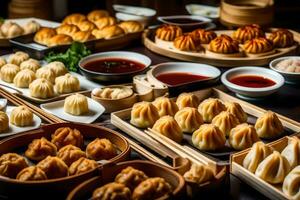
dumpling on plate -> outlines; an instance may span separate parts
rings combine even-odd
[[[16,126],[23,127],[27,126],[31,126],[33,123],[33,114],[31,110],[25,106],[19,106],[15,108],[14,108],[11,113],[10,118],[10,123]]]
[[[247,115],[243,109],[242,108],[240,104],[235,102],[227,102],[225,103],[226,109],[226,111],[230,112],[232,114],[238,119],[240,123],[244,123],[247,122]]]
[[[50,179],[59,178],[68,176],[68,167],[60,158],[52,156],[48,156],[37,164],[36,166],[38,167],[45,172],[49,180]]]
[[[36,77],[39,78],[43,78],[49,81],[53,84],[55,83],[55,79],[56,77],[54,72],[51,68],[44,66],[46,67],[39,68],[36,72]]]
[[[223,111],[213,118],[212,123],[213,124],[217,126],[226,136],[229,136],[230,131],[239,124],[239,122],[238,120],[234,115],[227,111]]]
[[[0,175],[3,176],[11,178],[16,178],[17,174],[23,169],[29,166],[25,159],[21,156],[15,153],[7,153],[0,156]]]
[[[137,127],[142,128],[152,127],[154,124],[159,118],[159,114],[157,109],[152,103],[144,101],[141,102],[137,103],[136,102],[133,106],[131,112],[131,118],[130,123]]]
[[[177,112],[174,117],[182,131],[188,133],[192,133],[196,130],[203,124],[203,120],[201,115],[196,108],[189,107],[185,107]]]
[[[23,88],[28,88],[31,82],[33,82],[36,78],[35,74],[32,70],[28,69],[24,69],[24,70],[19,71],[15,77],[14,78],[13,82],[16,87]]]
[[[283,184],[282,189],[284,194],[288,195],[291,199],[295,199],[296,200],[300,199],[300,166],[297,166],[291,171],[289,173],[285,178],[283,182]]]
[[[9,64],[9,63],[1,67],[0,73],[0,77],[2,81],[4,81],[8,83],[12,83],[15,77],[20,70],[20,69],[17,65],[13,64]]]
[[[65,98],[64,107],[64,111],[69,114],[73,115],[78,116],[85,114],[89,112],[89,108],[88,101],[87,97],[81,94],[77,93],[75,94],[74,94]]]
[[[268,139],[272,139],[278,137],[283,134],[284,128],[283,130],[283,126],[281,122],[275,113],[271,111],[267,111],[267,112],[262,115],[262,116],[258,118],[255,124],[255,127],[260,138]]]
[[[105,138],[96,138],[96,139],[89,143],[86,148],[86,154],[88,158],[95,160],[108,160],[116,156],[117,154],[117,149],[111,141]]]
[[[50,83],[47,79],[41,78],[39,78],[35,80],[29,85],[30,96],[37,98],[45,99],[53,97],[55,93],[54,92],[54,88],[51,82]]]
[[[0,111],[0,134],[8,130],[9,128],[9,119],[6,113],[2,111]]]
[[[130,200],[131,198],[131,192],[129,188],[122,184],[113,182],[104,185],[94,190],[92,197],[92,199],[98,200],[96,199],[107,200],[115,199],[126,200]]]
[[[25,61],[29,59],[29,55],[26,53],[22,51],[18,51],[14,53],[15,54],[10,55],[8,59],[8,63],[14,64],[18,66],[24,61]]]
[[[197,107],[199,104],[199,100],[197,96],[192,93],[181,93],[178,97],[176,101],[177,107],[178,105],[179,110],[185,107],[192,107],[197,108]]]
[[[169,98],[165,97],[158,97],[152,102],[153,104],[157,109],[160,117],[167,115],[174,116],[179,109],[177,105],[174,101]]]
[[[66,75],[60,76],[55,79],[55,90],[60,94],[76,92],[80,90],[80,83],[78,78],[68,73]]]
[[[25,156],[31,160],[38,161],[40,161],[44,159],[48,156],[55,156],[57,152],[57,147],[52,143],[45,138],[43,137],[39,139],[34,139],[28,146],[27,150],[25,152]]]
[[[43,170],[38,167],[34,166],[30,166],[23,169],[23,170],[19,172],[16,178],[17,180],[24,181],[36,181],[45,180],[47,179],[47,175],[46,174]]]
[[[30,20],[32,21],[27,22],[25,26],[24,25],[24,30],[25,34],[34,33],[38,31],[41,27],[41,25],[37,22],[34,20]]]
[[[60,158],[69,166],[74,162],[78,160],[78,159],[82,157],[86,157],[85,151],[84,153],[80,148],[70,144],[63,147],[58,151],[57,156],[58,157]]]
[[[189,171],[187,171],[184,175],[185,180],[191,182],[193,182],[199,184],[204,183],[213,179],[214,179],[214,174],[213,170],[209,167],[202,164],[192,164],[192,165]]]
[[[65,75],[68,71],[64,64],[65,63],[63,63],[59,61],[54,61],[49,63],[44,67],[47,67],[51,69],[54,73],[56,77],[60,76]]]
[[[51,142],[56,145],[57,148],[60,149],[65,146],[70,144],[76,146],[80,148],[83,146],[83,137],[79,130],[75,129],[72,129],[68,127],[60,127],[62,128],[58,128],[51,136]]]
[[[223,111],[227,110],[226,109],[225,105],[219,99],[213,98],[209,98],[201,102],[198,108],[199,113],[202,115],[204,122],[210,123],[211,121],[212,123],[213,118]]]
[[[97,168],[98,166],[97,162],[95,160],[91,160],[84,157],[81,157],[70,165],[69,170],[69,174],[72,175],[81,174],[91,170]]]
[[[118,183],[122,184],[131,189],[132,190],[137,187],[140,183],[148,178],[148,177],[143,171],[139,170],[136,169],[130,166],[122,170],[115,178],[115,182]]]
[[[28,58],[30,59],[24,61],[20,64],[20,68],[21,70],[28,69],[33,70],[31,71],[36,72],[41,66],[39,61],[31,58]]]
[[[288,137],[288,144],[283,150],[281,153],[281,155],[287,159],[289,161],[291,168],[292,169],[298,165],[300,164],[300,139],[298,137],[294,136],[295,137]]]

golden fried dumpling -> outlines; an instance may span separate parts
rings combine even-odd
[[[280,136],[283,132],[284,131],[283,126],[281,122],[275,113],[271,111],[267,111],[267,112],[262,115],[262,116],[258,118],[255,124],[255,127],[259,137],[262,138],[268,139],[272,139]]]
[[[167,116],[164,116],[157,120],[152,128],[155,131],[165,136],[178,143],[180,143],[183,138],[183,134],[181,129],[176,120],[171,116]]]
[[[123,28],[126,33],[133,33],[142,31],[144,28],[142,24],[140,22],[136,21],[126,21],[122,22],[118,25],[122,28]]]
[[[50,83],[47,79],[41,78],[35,80],[29,85],[30,95],[31,96],[37,98],[39,98],[44,99],[49,98],[54,96],[54,88],[51,82]]]
[[[157,97],[152,103],[157,109],[160,117],[167,115],[174,116],[179,109],[177,105],[172,99],[165,97]]]
[[[79,130],[75,129],[72,129],[68,127],[60,127],[62,128],[58,128],[51,136],[51,142],[56,145],[57,148],[59,149],[65,146],[70,144],[76,146],[80,148],[83,146],[83,137]]]
[[[46,66],[44,67],[39,68],[36,72],[36,77],[39,78],[43,78],[49,81],[53,84],[55,83],[55,79],[56,77],[54,71],[49,67]]]
[[[226,108],[226,112],[227,111],[234,115],[239,121],[241,123],[247,122],[247,115],[243,109],[242,108],[240,104],[235,102],[226,102],[225,104]]]
[[[56,77],[60,76],[65,75],[68,71],[64,64],[65,63],[63,63],[59,61],[54,61],[49,63],[45,66],[51,69],[54,73]]]
[[[212,151],[219,149],[221,149],[225,146],[226,138],[224,133],[216,126],[212,124],[204,124],[200,126],[200,128],[193,133],[192,138],[193,145],[197,148],[201,150]]]
[[[79,31],[75,33],[72,37],[74,41],[83,42],[85,42],[95,39],[95,38],[91,31]]]
[[[80,30],[77,26],[70,24],[63,24],[61,25],[57,28],[56,29],[57,34],[63,34],[68,35],[72,37],[74,34]]]
[[[154,124],[159,118],[159,114],[157,109],[152,103],[144,101],[141,102],[137,103],[136,102],[133,106],[131,112],[131,118],[130,123],[137,127],[142,128],[152,127]]]
[[[14,64],[19,66],[22,62],[29,59],[29,55],[27,53],[20,51],[15,52],[14,54],[10,55],[8,59],[8,63]]]
[[[175,38],[173,42],[174,47],[182,51],[196,51],[202,49],[203,49],[199,43],[195,40],[194,39],[190,34],[185,34]]]
[[[34,39],[35,42],[45,45],[47,45],[47,41],[51,38],[57,34],[55,29],[46,27],[43,27],[35,34]]]
[[[2,111],[0,111],[0,133],[2,133],[8,130],[9,128],[9,119],[6,113]]]
[[[227,110],[226,109],[225,105],[219,99],[213,98],[209,98],[201,102],[198,108],[199,113],[202,115],[204,122],[206,122],[210,123],[213,119],[216,116],[223,111]]]
[[[77,116],[85,114],[89,112],[89,109],[87,97],[81,94],[77,93],[75,94],[74,94],[65,98],[64,105],[64,111],[69,114]]]
[[[94,22],[100,18],[104,17],[108,17],[109,15],[108,11],[104,10],[94,10],[90,12],[89,12],[87,16],[87,19],[92,22]]]
[[[274,152],[265,158],[258,166],[255,172],[255,175],[271,184],[278,184],[283,182],[286,175],[289,173],[290,169],[290,165],[287,159],[281,155],[278,151],[274,151]]]
[[[27,167],[28,167],[28,165],[25,159],[21,156],[15,153],[7,153],[0,156],[0,175],[3,176],[11,178],[16,178],[17,174],[23,169]]]
[[[289,173],[285,178],[283,182],[283,186],[282,187],[283,193],[290,197],[291,199],[296,200],[300,199],[300,166],[297,166],[291,171]]]
[[[133,93],[134,92],[130,89],[121,88],[117,87],[106,87],[104,88],[97,88],[92,91],[92,93],[93,95],[103,99],[112,99],[114,100],[126,98],[132,95]]]
[[[38,161],[42,160],[48,156],[55,156],[57,151],[57,147],[52,143],[45,138],[43,137],[39,139],[34,139],[28,146],[27,150],[25,152],[25,156],[31,160]]]
[[[237,30],[233,32],[232,37],[237,40],[241,43],[244,43],[249,40],[260,37],[264,37],[265,35],[265,34],[259,25],[255,24],[251,24],[253,25],[248,25],[238,28]]]
[[[71,44],[73,40],[72,37],[65,34],[58,34],[54,36],[47,40],[46,46],[47,45],[49,47],[57,46],[62,45],[66,45]]]
[[[255,142],[259,141],[259,138],[254,127],[253,126],[246,123],[244,123],[236,126],[235,128],[231,129],[229,136],[229,143],[231,147],[237,150],[242,150],[251,147]]]
[[[116,156],[117,154],[117,149],[111,141],[107,139],[103,138],[96,138],[96,139],[89,143],[86,148],[86,154],[88,158],[95,160],[108,160]]]
[[[13,82],[16,87],[23,88],[28,88],[31,82],[35,80],[36,78],[35,74],[32,70],[28,69],[24,69],[24,70],[19,71],[15,77],[14,78]]]
[[[91,160],[84,157],[81,157],[70,165],[69,170],[69,175],[72,175],[81,174],[91,170],[97,168],[98,166],[97,162],[95,160]]]
[[[12,83],[15,77],[20,70],[20,69],[17,65],[13,64],[8,64],[10,63],[6,64],[1,68],[0,73],[1,80],[6,82],[8,83]]]
[[[0,27],[1,31],[5,36],[7,38],[11,38],[19,36],[24,34],[24,30],[21,26],[16,23],[12,22],[6,22],[1,26]]]
[[[63,24],[67,24],[76,25],[82,21],[86,20],[86,16],[82,14],[76,13],[69,15],[65,17],[62,23]]]
[[[219,36],[218,36],[209,43],[209,45],[208,50],[209,50],[216,53],[227,54],[238,53],[239,51],[239,43],[238,41],[233,39],[229,36],[222,34]]]
[[[197,108],[197,107],[199,104],[199,100],[197,96],[192,93],[181,93],[178,97],[176,101],[177,107],[178,105],[179,110],[185,107],[192,107]]]
[[[0,57],[0,70],[2,67],[3,66],[8,63],[6,61],[4,58]]]
[[[140,183],[147,179],[148,179],[148,177],[143,171],[139,170],[136,169],[130,166],[122,170],[115,178],[115,182],[121,184],[125,185],[127,187],[132,190],[137,187]]]
[[[39,162],[36,166],[37,167],[44,171],[48,179],[51,179],[64,177],[68,176],[68,167],[60,158],[51,156],[47,156],[46,158]]]
[[[196,41],[200,42],[200,44],[209,44],[211,40],[212,40],[217,37],[216,33],[212,31],[208,31],[203,29],[197,29],[195,30],[190,33],[191,35],[194,39]]]
[[[122,184],[121,184],[113,182],[105,185],[94,190],[92,197],[93,200],[130,200],[131,198],[131,192],[129,188]]]
[[[182,35],[182,30],[179,26],[169,25],[165,24],[156,30],[156,37],[162,40],[169,41],[174,41],[174,39]]]
[[[243,48],[246,53],[250,53],[254,54],[261,53],[269,52],[273,50],[273,46],[272,41],[271,43],[268,39],[261,37],[260,38],[256,38],[249,40],[244,43]]]
[[[110,25],[112,26],[107,26],[104,28],[100,30],[98,29],[94,29],[92,32],[93,35],[98,39],[109,39],[111,38],[123,36],[125,33],[125,32],[122,28],[117,25]]]
[[[299,138],[294,136],[295,137],[288,137],[288,145],[285,147],[281,153],[281,155],[287,159],[292,169],[298,165],[300,164],[300,140]]]
[[[24,27],[24,32],[25,34],[34,33],[38,31],[41,27],[41,25],[36,21],[34,20],[32,20],[27,23],[26,24]]]
[[[268,37],[268,39],[272,41],[274,46],[280,48],[284,48],[292,46],[295,43],[293,33],[292,33],[286,29],[279,29],[271,33]]]
[[[91,31],[96,28],[95,24],[91,22],[86,20],[87,21],[82,21],[77,24],[77,25],[81,32],[82,31]]]
[[[147,200],[158,199],[161,197],[169,195],[172,193],[172,187],[165,179],[158,177],[152,177],[154,178],[149,178],[139,184],[134,190],[132,195],[132,199],[135,200]]]
[[[185,180],[191,182],[193,182],[199,184],[204,183],[213,179],[214,179],[214,173],[212,169],[208,166],[206,166],[203,164],[192,164],[192,165],[189,171],[187,171],[184,175]]]
[[[86,157],[85,151],[84,153],[80,148],[79,148],[75,146],[70,144],[63,147],[58,151],[57,156],[58,157],[60,158],[69,166],[74,162],[78,160],[78,159],[82,157]]]
[[[218,114],[218,115],[213,118],[212,123],[213,124],[219,128],[226,136],[229,136],[229,134],[232,128],[236,127],[239,123],[238,119],[232,114],[230,112],[226,111],[222,111],[222,112]]]
[[[31,126],[33,123],[33,113],[25,106],[19,106],[15,108],[14,108],[11,113],[10,118],[10,123],[20,127]]]
[[[188,133],[192,133],[196,130],[203,124],[203,120],[201,115],[196,108],[188,107],[187,107],[180,109],[175,115],[175,117],[174,117],[182,131]]]
[[[94,22],[94,23],[98,29],[102,29],[108,26],[115,25],[117,24],[117,22],[116,18],[109,16],[105,17],[103,17],[98,19],[95,21]]]
[[[243,167],[247,169],[251,172],[254,173],[256,170],[259,164],[268,156],[273,152],[273,149],[269,146],[260,141],[258,142],[254,143],[251,149],[246,156],[243,161]]]
[[[55,79],[55,86],[56,92],[61,93],[59,94],[70,93],[75,92],[80,90],[80,83],[77,77],[70,75],[72,74],[67,73],[66,75],[60,76]]]
[[[34,60],[36,59],[29,58],[28,60],[24,61],[20,64],[20,68],[21,70],[28,69],[33,70],[31,71],[36,72],[41,66],[38,60]]]
[[[16,178],[17,180],[24,181],[36,181],[45,180],[47,179],[47,175],[46,174],[43,170],[38,167],[34,166],[30,166],[23,169],[23,170],[19,172]]]

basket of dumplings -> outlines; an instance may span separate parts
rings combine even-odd
[[[265,144],[261,142],[257,142],[250,148],[244,151],[232,155],[231,160],[231,173],[237,176],[245,182],[271,199],[300,199],[300,162],[299,158],[300,146],[300,142],[299,135],[295,135],[291,137],[285,137],[279,140],[269,144]]]

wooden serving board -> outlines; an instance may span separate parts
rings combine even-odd
[[[290,30],[294,35],[295,45],[288,48],[277,48],[273,53],[267,54],[248,55],[241,51],[237,54],[232,55],[230,54],[227,55],[223,54],[212,53],[207,50],[207,45],[203,45],[205,51],[201,52],[197,52],[183,51],[177,49],[173,46],[173,42],[168,42],[157,39],[156,41],[155,34],[156,29],[148,29],[144,31],[142,38],[144,45],[150,50],[158,54],[172,58],[185,61],[197,62],[201,63],[208,64],[220,67],[225,67],[248,66],[261,66],[268,65],[273,59],[284,56],[292,55],[296,55],[299,53],[300,33]],[[221,30],[219,31],[215,31],[217,35],[224,34],[232,36],[233,30]],[[270,31],[275,29],[271,27]]]

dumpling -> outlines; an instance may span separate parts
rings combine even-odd
[[[9,128],[9,119],[6,113],[2,111],[0,111],[0,133],[6,132]]]
[[[157,120],[152,128],[154,131],[163,135],[178,143],[180,143],[183,138],[183,134],[181,129],[177,122],[176,121],[172,116],[167,116],[169,115],[165,116],[164,116]]]
[[[89,12],[87,16],[87,19],[92,22],[94,22],[100,18],[104,17],[108,17],[109,15],[108,11],[104,10],[94,10],[90,12]]]
[[[233,33],[232,37],[237,40],[241,43],[243,43],[249,40],[260,37],[264,37],[265,35],[265,34],[259,25],[255,24],[251,24],[253,25],[247,25],[239,28],[235,31]]]
[[[44,171],[48,179],[51,179],[64,177],[68,176],[68,167],[60,158],[56,157],[48,156],[37,164],[36,166],[40,168],[40,169]]]
[[[11,113],[10,118],[10,123],[17,126],[21,127],[30,126],[33,124],[33,115],[32,111],[27,108],[26,106],[19,106],[15,108],[14,108]]]
[[[54,61],[49,63],[45,66],[51,69],[54,73],[56,77],[60,76],[65,75],[68,71],[64,64],[65,63],[63,63],[59,61]]]
[[[32,20],[28,22],[27,23],[24,27],[24,30],[25,34],[34,33],[38,31],[41,27],[41,25],[37,22],[34,20]]]
[[[36,72],[36,77],[39,78],[43,78],[49,81],[53,84],[55,83],[55,79],[56,77],[54,72],[51,68],[47,67],[41,67],[43,68],[39,68]]]
[[[172,188],[170,184],[164,179],[159,177],[152,177],[154,178],[149,178],[139,184],[134,190],[132,195],[132,199],[135,200],[147,200],[158,199],[163,196],[168,195],[170,195],[172,192]]]
[[[174,117],[182,131],[188,133],[192,133],[196,130],[203,124],[203,120],[201,115],[196,108],[189,107],[185,107],[177,112]]]
[[[110,140],[104,138],[100,139],[101,138],[96,138],[96,139],[89,143],[86,148],[86,154],[88,158],[95,160],[107,160],[111,159],[117,155],[117,149],[114,145]]]
[[[34,37],[34,41],[41,44],[46,45],[49,39],[53,37],[57,34],[55,29],[46,27],[42,27],[35,35]]]
[[[89,109],[87,97],[81,94],[77,93],[75,94],[74,94],[65,98],[64,107],[64,111],[69,114],[78,116],[81,115],[85,114],[89,112]]]
[[[237,150],[242,150],[251,147],[255,142],[259,141],[259,138],[254,127],[253,126],[246,123],[244,123],[236,126],[235,128],[231,129],[229,136],[229,143],[231,147]]]
[[[206,182],[214,179],[214,173],[212,169],[208,166],[206,166],[203,164],[192,164],[192,165],[189,171],[187,171],[184,175],[185,180],[191,182],[193,182],[199,184],[204,183]]]
[[[294,136],[295,137],[288,137],[288,144],[283,150],[281,153],[281,155],[287,159],[292,169],[298,165],[300,164],[300,139],[298,137]]]
[[[35,74],[32,70],[28,69],[24,69],[24,70],[19,71],[15,77],[14,78],[13,82],[16,87],[23,88],[28,88],[31,82],[33,82],[36,78]]]
[[[219,128],[226,136],[229,136],[229,134],[232,128],[236,127],[239,123],[238,119],[232,114],[227,111],[223,111],[213,118],[212,123],[213,124]]]
[[[260,38],[256,38],[246,41],[243,46],[244,51],[247,53],[255,54],[269,52],[273,50],[273,46],[272,41],[271,43],[268,39],[261,37]]]
[[[179,110],[185,107],[192,107],[197,108],[197,107],[199,104],[199,100],[197,96],[192,93],[181,93],[178,97],[176,101],[177,107],[178,105]]]
[[[132,95],[133,93],[132,89],[126,88],[128,89],[123,88],[113,87],[106,87],[104,88],[95,88],[92,92],[93,95],[99,97],[99,98],[108,99],[112,99],[114,100],[126,98]]]
[[[72,37],[74,41],[83,42],[81,43],[85,42],[95,39],[95,38],[91,31],[79,31],[75,33]]]
[[[125,186],[125,185],[113,182],[105,185],[94,190],[92,197],[93,200],[130,200],[131,198],[131,193],[130,189]]]
[[[21,70],[28,69],[33,70],[31,71],[36,72],[41,66],[38,60],[34,60],[36,59],[29,58],[28,60],[24,61],[20,64],[20,68]]]
[[[97,39],[108,39],[122,36],[126,33],[125,32],[122,28],[117,25],[110,25],[112,26],[107,26],[100,30],[96,29],[93,30],[92,33]]]
[[[223,111],[227,110],[226,109],[225,105],[218,99],[214,98],[209,98],[201,102],[198,108],[199,113],[202,115],[204,122],[210,123],[211,121],[212,123],[213,118]]]
[[[80,30],[80,31],[84,31],[84,32],[88,31],[89,32],[96,28],[95,24],[91,22],[86,20],[87,21],[82,21],[77,24],[77,25]],[[73,34],[71,35],[73,36],[77,33]]]
[[[45,159],[48,156],[55,156],[57,151],[57,147],[52,143],[45,138],[43,137],[39,139],[34,139],[28,146],[27,150],[25,152],[25,156],[31,160],[38,161]]]
[[[179,109],[177,105],[174,101],[169,98],[165,97],[157,97],[152,103],[157,109],[160,117],[167,115],[174,116]]]
[[[25,61],[29,59],[29,55],[27,53],[20,51],[18,51],[16,52],[10,56],[9,55],[8,62],[9,63],[14,64],[18,66],[24,61]]]
[[[137,103],[136,102],[133,106],[131,112],[131,118],[130,123],[137,127],[142,128],[152,127],[154,124],[159,118],[159,114],[157,109],[152,103],[144,101],[141,102]]]
[[[201,150],[210,151],[221,149],[225,146],[226,138],[224,133],[216,126],[212,124],[202,124],[199,129],[194,132],[192,136],[192,142],[195,147]]]
[[[80,90],[80,83],[77,77],[70,75],[72,74],[67,73],[66,75],[60,76],[55,79],[55,90],[60,94],[76,92]]]
[[[12,22],[6,22],[1,26],[0,27],[1,27],[1,31],[6,37],[7,38],[11,38],[19,36],[24,34],[24,30],[21,26],[16,23]]]
[[[68,127],[60,127],[62,128],[58,128],[51,136],[51,142],[56,145],[57,148],[60,149],[65,146],[70,144],[76,146],[80,148],[83,146],[83,137],[79,130],[75,129],[72,129]]]
[[[73,13],[73,14],[66,16],[63,21],[62,24],[69,24],[76,25],[82,21],[86,20],[86,16],[82,14],[77,13]]]
[[[189,34],[185,34],[175,38],[173,42],[174,47],[179,50],[184,51],[194,51],[203,50],[202,46],[197,42],[199,41],[194,40],[194,38]]]
[[[72,37],[74,34],[80,30],[77,26],[70,24],[64,24],[60,25],[57,29],[56,27],[56,32],[59,34],[63,34],[68,35]]]
[[[133,190],[142,182],[147,179],[148,179],[148,177],[143,171],[139,170],[136,169],[130,166],[122,170],[115,178],[115,182],[121,184],[125,185],[127,187],[131,190]]]
[[[265,145],[263,142],[259,141],[254,144],[251,149],[246,156],[243,161],[243,167],[247,169],[251,172],[254,173],[256,170],[259,164],[268,156],[273,152],[273,149],[269,146]]]
[[[239,51],[239,43],[238,41],[233,39],[229,36],[224,34],[220,34],[222,35],[218,36],[209,43],[208,50],[216,53],[227,54],[238,53]]]
[[[47,176],[45,172],[43,170],[36,166],[31,166],[26,168],[25,168],[21,171],[18,174],[16,178],[17,180],[24,181],[36,181],[47,180]]]
[[[17,65],[13,64],[6,64],[1,68],[0,73],[1,80],[6,82],[8,83],[12,83],[14,79],[14,78],[20,70],[20,69]]]
[[[4,58],[0,57],[0,70],[2,67],[3,66],[8,63],[6,61]]]
[[[11,178],[16,178],[17,174],[23,169],[27,167],[28,167],[28,165],[25,159],[21,156],[15,153],[7,153],[0,156],[0,175],[3,176]]]
[[[197,29],[193,31],[192,30],[191,34],[194,39],[195,40],[200,42],[200,44],[209,44],[211,40],[212,40],[217,37],[216,33],[212,31],[208,31],[203,29]]]
[[[122,28],[123,28],[126,33],[133,33],[142,31],[144,28],[142,24],[136,21],[124,21],[122,22],[118,25]]]
[[[255,124],[255,127],[258,134],[260,138],[271,139],[278,137],[283,134],[284,129],[282,124],[275,113],[271,111],[267,111],[267,112],[262,115],[262,116],[258,118]]]
[[[105,17],[103,17],[98,19],[95,21],[94,22],[94,23],[97,27],[99,30],[112,25],[116,25],[117,24],[117,20],[113,17],[109,16]]]
[[[54,88],[51,82],[50,83],[47,79],[41,78],[35,80],[29,85],[30,95],[31,96],[37,98],[45,99],[50,98],[54,96]]]
[[[68,45],[72,43],[73,41],[72,37],[68,35],[64,34],[58,34],[50,38],[46,41],[46,45],[49,47],[57,46],[62,45]]]
[[[247,115],[244,111],[239,103],[233,102],[226,102],[225,104],[226,108],[226,112],[227,111],[234,115],[239,121],[241,123],[247,122]]]
[[[70,144],[63,147],[58,151],[57,156],[58,157],[60,158],[69,166],[74,162],[78,160],[78,159],[82,157],[86,157],[85,151],[84,153],[80,148],[79,148],[75,146]]]
[[[272,41],[275,47],[282,48],[290,47],[291,46],[295,43],[294,38],[294,37],[293,33],[292,33],[286,29],[279,29],[271,33],[268,37],[268,39]]]
[[[284,156],[283,158],[279,152],[275,151],[274,152],[265,158],[258,166],[255,172],[255,175],[269,183],[274,184],[278,184],[283,182],[285,177],[289,172],[290,170],[290,166],[288,161]]]
[[[156,37],[159,39],[167,41],[174,41],[174,39],[182,35],[182,30],[179,26],[169,25],[165,24],[156,30]]]
[[[98,165],[96,161],[88,159],[84,157],[81,157],[70,165],[69,170],[69,175],[73,175],[80,174],[87,172],[98,167]]]
[[[291,171],[289,173],[285,178],[283,182],[282,190],[284,194],[288,195],[291,199],[296,200],[300,199],[300,166],[297,166]]]

